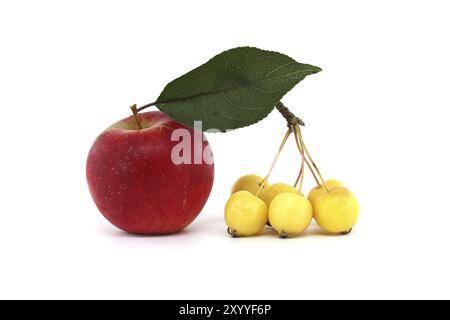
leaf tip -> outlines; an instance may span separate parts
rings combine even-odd
[[[311,66],[312,68],[312,72],[313,74],[321,72],[323,70],[319,67],[315,66]]]

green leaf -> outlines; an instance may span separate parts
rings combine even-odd
[[[188,126],[193,127],[195,121],[202,121],[202,129],[205,131],[209,129],[217,129],[223,132],[229,129],[234,129],[254,124],[267,116],[286,93],[307,76],[321,71],[321,69],[312,65],[302,64],[283,54],[250,47],[239,47],[224,52],[214,57],[206,63],[169,83],[162,92],[155,104],[162,111],[174,119]]]

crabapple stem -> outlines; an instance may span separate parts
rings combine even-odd
[[[295,115],[281,102],[281,101],[277,103],[276,108],[281,114],[284,117],[288,124],[288,127],[292,128],[292,130],[295,125],[299,125],[303,126],[305,125],[303,121]]]
[[[321,185],[311,166],[308,160],[305,156],[305,151],[303,147],[299,144],[300,136],[298,139],[297,129],[295,128],[305,125],[303,121],[294,114],[280,101],[276,106],[276,108],[281,114],[285,119],[287,123],[289,129],[295,133],[296,143],[302,157],[302,162],[301,169],[297,178],[294,184],[294,189],[300,181],[300,190],[301,190],[304,178],[305,166],[305,162],[313,175],[318,185]]]
[[[303,184],[305,168],[305,151],[300,142],[299,143],[299,138],[297,132],[297,130],[295,130],[294,133],[296,144],[300,152],[301,156],[302,159],[300,172],[296,182],[295,187],[296,187],[298,181],[300,182],[299,187],[299,192],[301,193],[302,188]]]
[[[329,190],[321,173],[317,166],[313,160],[305,144],[302,136],[300,127],[297,125],[296,124],[295,129],[296,131],[302,147],[306,153],[312,165],[315,169],[321,180],[326,191],[329,192]]]
[[[130,107],[133,113],[133,115],[135,119],[137,125],[140,131],[141,130],[143,129],[142,126],[141,120],[138,113],[137,105],[135,104]]]
[[[294,188],[296,188],[300,179],[302,173],[301,169],[296,179],[294,184],[293,185]]]
[[[311,165],[306,157],[304,157],[305,162],[313,176],[318,186],[320,186],[320,182]],[[295,132],[296,141],[297,147],[301,155],[304,155],[304,150],[303,150],[299,141],[297,133]],[[302,174],[302,171],[300,171],[298,175],[297,179],[294,185],[294,188],[296,188]]]
[[[296,131],[294,131],[294,135],[295,141],[301,157],[302,157],[302,162],[304,158],[304,153],[301,151],[303,151],[300,145],[299,144]],[[303,173],[304,168],[302,167],[301,166],[299,173],[293,186],[295,188],[296,188],[298,184]]]
[[[284,137],[276,155],[267,174],[260,184],[260,186],[256,194],[256,196],[258,196],[264,185],[270,176],[275,166],[281,152],[289,137],[291,133],[291,131],[292,130],[288,129]]]

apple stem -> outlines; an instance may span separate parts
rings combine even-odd
[[[141,130],[143,129],[140,117],[139,116],[138,109],[136,104],[135,104],[130,107],[133,113],[133,115],[134,117],[139,130]]]
[[[258,190],[256,194],[257,197],[270,176],[274,168],[283,148],[291,133],[291,129],[288,129],[284,137],[276,155],[267,174],[263,180],[262,181]]]
[[[329,190],[321,173],[317,166],[313,160],[304,142],[301,132],[300,126],[296,125],[295,128],[297,135],[300,141],[301,145],[309,159],[312,165],[315,169],[321,180],[326,191],[329,192]]]

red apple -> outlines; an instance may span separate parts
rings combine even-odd
[[[91,194],[100,212],[115,226],[127,232],[137,234],[168,234],[182,230],[194,220],[203,208],[209,196],[214,178],[214,166],[209,144],[202,132],[187,127],[171,119],[160,111],[140,114],[142,129],[139,129],[134,117],[126,118],[110,127],[97,138],[90,151],[87,162],[87,180]],[[175,141],[181,137],[189,137],[183,143],[184,149],[180,148],[180,141]],[[210,160],[197,157],[205,155],[211,155]],[[196,154],[196,159],[188,160]],[[177,155],[186,161],[181,162]],[[171,134],[175,131],[182,134]]]

